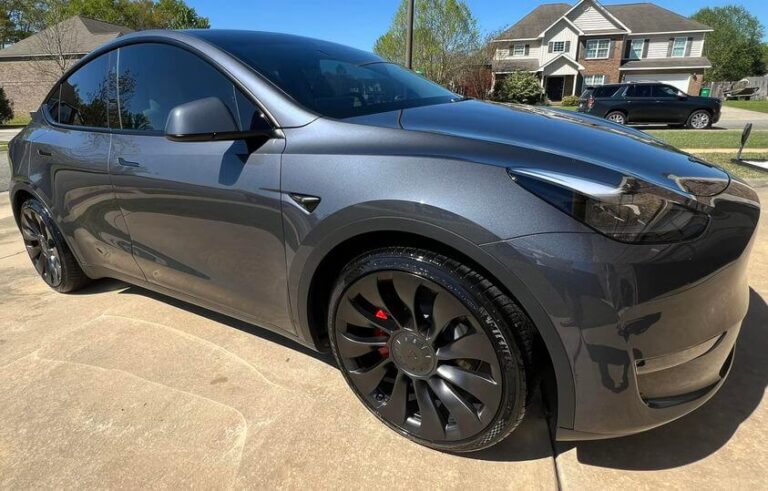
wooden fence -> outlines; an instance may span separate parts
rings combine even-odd
[[[758,87],[759,89],[751,99],[766,99],[768,96],[768,77],[748,77],[740,81],[720,82],[710,82],[704,85],[711,88],[710,97],[725,98],[724,93],[727,91],[732,90],[735,86],[739,88],[746,87]]]

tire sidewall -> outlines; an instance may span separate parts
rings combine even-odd
[[[454,452],[474,451],[491,446],[504,438],[514,429],[524,410],[526,398],[526,386],[524,362],[517,344],[503,324],[503,314],[469,282],[464,280],[433,259],[417,254],[381,250],[360,256],[351,262],[341,273],[332,292],[328,318],[328,333],[333,355],[347,383],[358,398],[376,417],[390,428],[413,441],[432,448]],[[434,282],[452,294],[470,310],[490,340],[497,355],[502,377],[502,402],[494,417],[483,431],[471,438],[443,444],[421,438],[390,423],[369,407],[364,395],[357,390],[346,371],[336,345],[335,317],[340,303],[349,287],[357,280],[369,274],[393,270],[414,274]]]
[[[690,114],[686,127],[687,126],[692,129],[702,130],[707,129],[711,126],[712,122],[712,116],[708,111],[704,110],[697,110]],[[695,128],[693,125],[693,120],[694,116],[701,113],[707,114],[708,120],[707,125],[701,128]]]
[[[45,282],[50,288],[60,292],[66,292],[71,289],[70,280],[73,273],[70,269],[70,262],[66,255],[71,254],[64,238],[50,212],[44,204],[39,200],[35,198],[30,198],[23,203],[21,207],[21,213],[25,209],[29,209],[36,213],[40,216],[51,233],[55,244],[60,256],[59,261],[61,265],[61,280],[58,286],[52,286]]]

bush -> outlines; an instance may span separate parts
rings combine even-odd
[[[575,96],[564,96],[561,102],[562,106],[578,106],[579,102],[579,97]]]
[[[544,93],[537,77],[534,73],[521,71],[509,73],[497,86],[494,93],[494,99],[503,102],[510,102],[526,104],[536,104],[541,103],[544,99]]]
[[[3,88],[0,86],[0,124],[3,124],[11,120],[14,116],[13,109],[13,105],[11,101],[7,97]]]

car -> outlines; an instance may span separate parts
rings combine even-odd
[[[672,86],[660,83],[630,83],[612,84],[586,88],[579,99],[578,111],[606,119],[619,124],[667,124],[678,127],[687,127],[693,129],[708,129],[720,119],[722,102],[718,98],[691,96]]]
[[[594,117],[536,107],[499,105],[459,96],[409,70],[367,52],[294,35],[246,31],[202,30],[198,31],[147,31],[125,35],[88,54],[57,82],[29,124],[10,144],[11,204],[33,266],[48,286],[62,293],[75,291],[96,278],[114,278],[255,324],[315,350],[331,352],[354,395],[386,426],[420,444],[450,452],[472,452],[498,443],[517,428],[540,387],[553,410],[553,429],[558,440],[605,438],[640,432],[685,415],[712,397],[726,378],[748,302],[747,264],[760,211],[757,196],[749,186],[720,169],[636,130]]]

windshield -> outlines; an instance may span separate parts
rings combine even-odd
[[[253,68],[306,108],[324,116],[340,119],[419,106],[443,103],[460,100],[460,96],[398,65],[382,61],[369,53],[335,44],[303,38],[279,38],[268,42],[260,41],[227,43],[217,42],[221,47]]]

